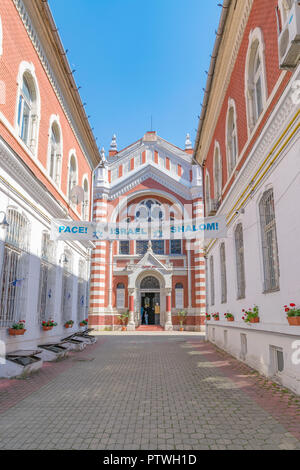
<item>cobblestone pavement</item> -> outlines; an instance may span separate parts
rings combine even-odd
[[[216,349],[198,336],[177,335],[125,336],[98,336],[98,344],[90,346],[82,353],[73,353],[70,358],[61,362],[48,364],[39,372],[26,379],[12,380],[0,380],[0,449],[200,449],[300,449],[300,410],[298,397],[268,381],[244,365]]]

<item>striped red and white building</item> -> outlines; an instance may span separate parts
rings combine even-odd
[[[204,324],[205,302],[205,268],[201,241],[193,242],[167,239],[158,241],[138,240],[113,240],[96,242],[92,257],[89,324],[99,330],[120,328],[120,314],[129,310],[128,329],[134,329],[142,323],[141,308],[149,308],[149,323],[168,330],[179,327],[178,311],[186,310],[185,328],[189,330],[200,330]],[[202,189],[202,168],[193,162],[192,157],[193,149],[188,135],[184,151],[159,137],[155,132],[147,132],[141,139],[118,153],[117,149],[116,138],[114,135],[108,157],[102,151],[102,163],[96,168],[94,183],[94,220],[112,222],[137,220],[142,217],[148,220],[158,219],[162,222],[172,220],[183,219],[184,210],[189,211],[190,217],[203,217]]]

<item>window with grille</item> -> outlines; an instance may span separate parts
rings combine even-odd
[[[237,298],[240,299],[245,298],[245,274],[244,253],[243,230],[242,224],[240,222],[235,229],[235,240],[236,260],[236,264],[237,286]]]
[[[67,321],[72,319],[72,307],[73,285],[73,277],[71,273],[72,271],[72,255],[69,250],[65,250],[64,254],[65,258],[64,266],[62,278],[62,309],[61,307],[63,321]]]
[[[210,258],[210,293],[211,305],[213,306],[215,303],[215,292],[214,273],[214,260],[212,255]]]
[[[263,255],[264,277],[264,291],[268,292],[280,289],[279,288],[279,265],[278,250],[276,228],[275,208],[273,190],[271,189],[264,193],[259,205],[261,226],[262,249]]]
[[[227,288],[226,269],[226,264],[225,249],[225,245],[223,242],[220,247],[220,259],[221,279],[221,303],[226,303],[227,301]]]
[[[43,232],[42,236],[41,259],[40,272],[39,287],[38,308],[38,312],[39,322],[50,319],[53,315],[52,306],[53,308],[53,300],[55,289],[55,277],[56,271],[55,267],[52,263],[54,260],[54,242],[50,240],[50,234],[47,232]]]
[[[77,296],[77,318],[78,322],[82,321],[82,320],[86,319],[87,315],[86,316],[87,306],[87,293],[86,270],[86,263],[84,260],[80,260],[79,263],[78,285]]]
[[[7,218],[9,223],[4,248],[3,263],[1,268],[0,287],[0,327],[6,327],[25,316],[24,307],[26,288],[26,263],[27,255],[25,251],[28,249],[28,237],[29,225],[25,217],[16,210],[11,208],[7,211]]]
[[[177,283],[175,286],[175,308],[180,309],[184,308],[184,291],[183,284],[181,283]]]

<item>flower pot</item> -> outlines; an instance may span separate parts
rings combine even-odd
[[[180,331],[184,331],[184,328],[182,327],[180,327]]]
[[[234,321],[234,317],[229,317],[228,316],[227,321]]]
[[[80,323],[81,328],[82,327],[87,326],[85,323]]]
[[[300,316],[296,316],[292,317],[287,317],[288,321],[290,326],[300,326]]]
[[[9,335],[14,336],[23,335],[26,331],[26,329],[17,329],[9,328]]]
[[[70,328],[74,325],[70,324],[65,324],[65,326],[64,324],[65,328]]]
[[[250,321],[250,323],[259,323],[260,320],[259,317],[254,317],[256,318],[251,318]]]
[[[126,326],[122,326],[122,331],[126,331],[127,330]]]
[[[41,328],[45,331],[49,331],[52,330],[53,327],[51,326],[44,326]]]
[[[219,321],[219,317],[215,317],[214,319],[215,321]]]

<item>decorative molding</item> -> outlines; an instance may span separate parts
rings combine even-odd
[[[88,152],[84,144],[74,120],[61,90],[56,79],[53,71],[48,60],[42,45],[29,16],[22,0],[13,0],[13,1],[21,19],[31,41],[38,55],[59,102],[63,110],[72,130],[85,157],[89,163],[91,168],[93,168],[93,164]]]
[[[238,6],[243,5],[243,10],[241,14],[236,9],[233,14],[239,21],[238,29],[232,41],[231,39],[230,49],[231,53],[229,61],[224,57],[226,61],[226,66],[218,81],[215,77],[215,82],[210,93],[210,101],[209,108],[206,114],[204,126],[201,134],[206,136],[204,141],[202,137],[200,142],[199,149],[201,148],[201,158],[205,159],[210,147],[211,142],[214,134],[220,112],[223,105],[232,74],[243,37],[254,0],[243,0],[242,2],[238,2]],[[230,31],[228,28],[228,33],[225,29],[225,35],[230,36]],[[223,49],[226,39],[228,42],[228,37],[223,38]],[[212,104],[212,95],[217,96]],[[216,70],[214,75],[218,75],[219,70]],[[217,68],[219,69],[220,65],[220,61]],[[209,127],[207,124],[209,121]]]
[[[270,151],[274,144],[274,143],[285,129],[288,121],[299,108],[297,104],[294,104],[290,94],[292,87],[292,83],[290,83],[274,109],[267,123],[258,138],[252,150],[248,156],[246,161],[240,171],[237,178],[232,185],[222,204],[218,213],[227,214],[245,188],[249,183],[260,165]],[[294,75],[293,83],[300,75],[300,66],[298,72],[298,73]],[[271,167],[269,171],[272,171],[273,167]]]

